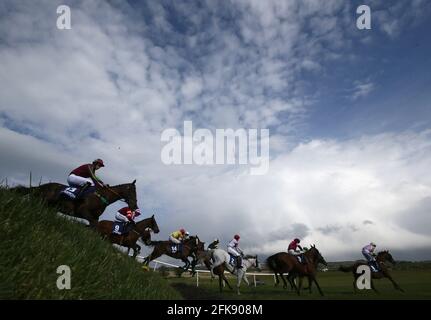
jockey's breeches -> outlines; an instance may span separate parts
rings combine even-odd
[[[115,219],[118,221],[127,222],[125,223],[129,222],[129,219],[125,216],[121,214],[118,211],[115,215]]]
[[[91,186],[94,186],[94,182],[91,180],[93,179],[81,177],[71,173],[67,179],[68,185],[74,187],[81,187],[86,184],[91,182]]]
[[[231,247],[228,247],[227,250],[228,253],[236,257],[240,256],[240,253],[238,251]]]
[[[172,243],[179,244],[181,243],[181,241],[170,235],[169,238],[169,239]]]

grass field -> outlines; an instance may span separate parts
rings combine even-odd
[[[318,281],[325,295],[321,298],[315,286],[311,294],[307,291],[302,291],[300,296],[290,290],[290,286],[286,291],[281,284],[278,288],[274,286],[274,281],[272,276],[256,276],[257,282],[264,282],[256,287],[252,286],[253,276],[248,276],[251,286],[247,287],[243,281],[241,287],[241,295],[237,296],[235,288],[236,279],[229,277],[229,281],[234,290],[232,291],[226,286],[221,294],[219,293],[218,278],[214,279],[212,283],[207,275],[199,277],[199,287],[196,288],[196,278],[177,278],[173,277],[168,279],[171,284],[187,299],[251,299],[255,300],[294,299],[431,299],[431,269],[423,270],[393,270],[393,279],[405,290],[405,294],[395,290],[388,279],[375,280],[375,285],[380,294],[376,294],[370,290],[365,290],[361,291],[356,294],[353,293],[352,276],[350,273],[344,273],[336,271],[320,272],[318,275]],[[304,285],[307,285],[307,281],[304,281]]]
[[[81,224],[69,221],[56,215],[56,211],[48,208],[35,199],[29,201],[4,189],[0,189],[0,299],[178,299],[182,297],[157,273],[143,272],[140,264],[117,250],[107,241],[103,241],[97,233]],[[61,265],[68,265],[71,270],[71,290],[58,290],[57,285],[58,276],[57,267]]]

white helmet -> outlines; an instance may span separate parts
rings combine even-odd
[[[185,233],[185,236],[189,236],[190,234],[187,230]]]

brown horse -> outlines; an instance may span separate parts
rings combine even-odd
[[[124,200],[133,211],[137,207],[135,179],[132,183],[113,186],[96,186],[96,191],[88,195],[82,199],[72,200],[61,194],[61,192],[67,186],[57,183],[51,183],[43,184],[37,187],[28,188],[21,186],[11,189],[22,195],[34,195],[43,199],[47,204],[55,207],[61,212],[67,215],[73,216],[85,219],[89,221],[91,227],[96,228],[98,223],[99,216],[103,213],[107,206],[119,200]]]
[[[164,254],[169,256],[173,258],[182,260],[185,264],[182,268],[185,272],[191,264],[187,257],[192,257],[194,262],[196,259],[200,252],[204,250],[204,242],[201,242],[198,236],[191,236],[182,243],[182,248],[181,252],[177,251],[174,253],[172,252],[171,247],[173,243],[169,241],[152,241],[150,245],[154,245],[154,248],[151,254],[144,259],[144,264],[148,265],[150,261],[154,260]],[[194,272],[194,268],[196,264],[195,262],[192,265],[192,272]]]
[[[112,234],[113,225],[113,221],[104,220],[99,222],[97,228],[100,233],[106,238],[108,238],[111,242],[128,248],[128,253],[132,249],[134,258],[139,254],[141,247],[135,243],[140,237],[146,245],[150,245],[151,241],[151,230],[155,233],[159,233],[159,228],[153,214],[150,218],[143,219],[135,224],[132,224],[132,229],[126,234],[122,235]]]
[[[298,295],[300,295],[301,281],[298,288],[293,280],[296,277],[307,277],[309,281],[309,288],[311,292],[311,283],[315,283],[322,297],[323,293],[316,279],[317,267],[318,263],[326,264],[326,262],[316,247],[314,245],[305,253],[306,261],[304,265],[297,260],[297,257],[285,252],[280,252],[267,258],[268,267],[273,271],[276,277],[276,285],[279,285],[278,274],[280,275],[284,283],[284,288],[286,288],[287,284],[282,273],[288,273],[287,279],[292,287],[294,288]]]
[[[225,272],[225,268],[224,264],[222,264],[213,269],[213,273],[219,277],[219,288],[220,292],[222,292],[223,286],[223,281],[229,288],[229,289],[233,290],[233,289],[229,283],[224,273]],[[208,250],[204,252],[203,252],[199,255],[198,260],[203,262],[209,271],[210,269],[211,271],[211,260],[212,250]]]
[[[378,292],[373,283],[372,279],[377,279],[388,278],[391,282],[396,290],[403,292],[404,291],[394,280],[390,274],[389,270],[385,263],[386,261],[394,265],[397,264],[396,263],[391,254],[386,250],[378,253],[376,257],[376,261],[379,267],[379,272],[371,272],[371,282],[370,280],[371,287],[377,294]],[[348,267],[344,266],[339,266],[339,271],[346,272],[352,272],[354,278],[353,285],[354,291],[356,292],[357,287],[356,285],[358,277],[362,275],[357,273],[358,267],[362,265],[368,265],[368,262],[364,260],[358,260],[353,265]]]

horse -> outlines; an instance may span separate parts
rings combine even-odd
[[[219,288],[220,292],[222,292],[223,286],[223,281],[224,281],[231,291],[233,289],[229,283],[224,273],[225,270],[224,263],[213,269],[213,274],[218,276],[219,278]],[[204,252],[198,257],[198,260],[203,262],[209,271],[211,268],[212,250],[208,250]],[[214,278],[212,274],[211,280]]]
[[[376,257],[376,261],[379,267],[379,272],[371,272],[371,287],[374,291],[374,292],[378,293],[378,292],[373,283],[372,279],[377,279],[388,278],[391,282],[396,290],[403,292],[404,291],[394,280],[390,274],[388,268],[385,264],[386,261],[393,265],[397,264],[396,263],[389,251],[385,250],[378,253]],[[368,262],[364,260],[357,260],[353,265],[348,267],[344,266],[339,266],[339,271],[346,272],[352,272],[354,278],[353,285],[355,294],[357,289],[356,284],[358,278],[361,274],[356,273],[358,267],[364,265],[368,266]]]
[[[212,258],[214,262],[211,266],[211,275],[213,276],[214,269],[223,264],[228,271],[237,276],[237,294],[240,295],[240,285],[243,278],[247,285],[250,285],[246,275],[246,271],[251,267],[255,267],[259,270],[259,264],[257,255],[253,256],[247,255],[243,257],[243,263],[242,268],[236,268],[229,264],[230,259],[230,255],[225,251],[221,249],[215,249],[211,251]]]
[[[309,281],[309,289],[311,293],[311,285],[314,281],[319,291],[320,295],[324,295],[317,281],[316,276],[318,262],[326,265],[326,262],[316,247],[314,245],[305,253],[306,261],[304,265],[297,260],[297,257],[285,252],[280,252],[267,258],[268,267],[274,272],[276,279],[276,285],[279,285],[278,274],[280,275],[284,283],[284,288],[286,288],[287,284],[282,273],[288,273],[287,279],[292,287],[293,287],[299,296],[302,282],[301,280],[298,288],[293,280],[296,276],[302,277],[306,276]]]
[[[195,261],[200,252],[204,251],[204,242],[201,242],[198,236],[195,236],[191,236],[187,239],[183,241],[182,246],[181,252],[177,251],[173,253],[171,249],[172,245],[175,245],[170,241],[152,241],[150,245],[154,246],[153,252],[144,259],[144,265],[148,265],[150,261],[154,260],[164,254],[169,256],[173,258],[182,260],[185,264],[182,268],[185,272],[191,264],[187,257],[192,257],[194,262]],[[192,263],[192,272],[194,272],[194,268],[197,263]]]
[[[100,234],[111,241],[111,243],[115,243],[128,248],[128,254],[131,248],[133,251],[133,258],[136,258],[140,251],[141,247],[136,243],[140,237],[146,245],[150,245],[151,241],[151,230],[155,233],[159,233],[159,228],[153,214],[151,217],[142,220],[132,225],[132,229],[128,233],[123,235],[113,234],[112,232],[114,221],[105,220],[99,221],[97,228]]]
[[[137,209],[136,191],[135,180],[132,183],[113,186],[96,186],[96,191],[88,195],[82,199],[73,200],[60,193],[68,186],[58,183],[49,183],[43,184],[37,187],[26,187],[20,186],[10,189],[22,195],[34,195],[39,197],[49,205],[55,207],[61,212],[67,215],[73,216],[85,219],[89,221],[91,227],[97,228],[98,220],[99,216],[103,213],[107,206],[119,200],[124,200],[132,210]]]

